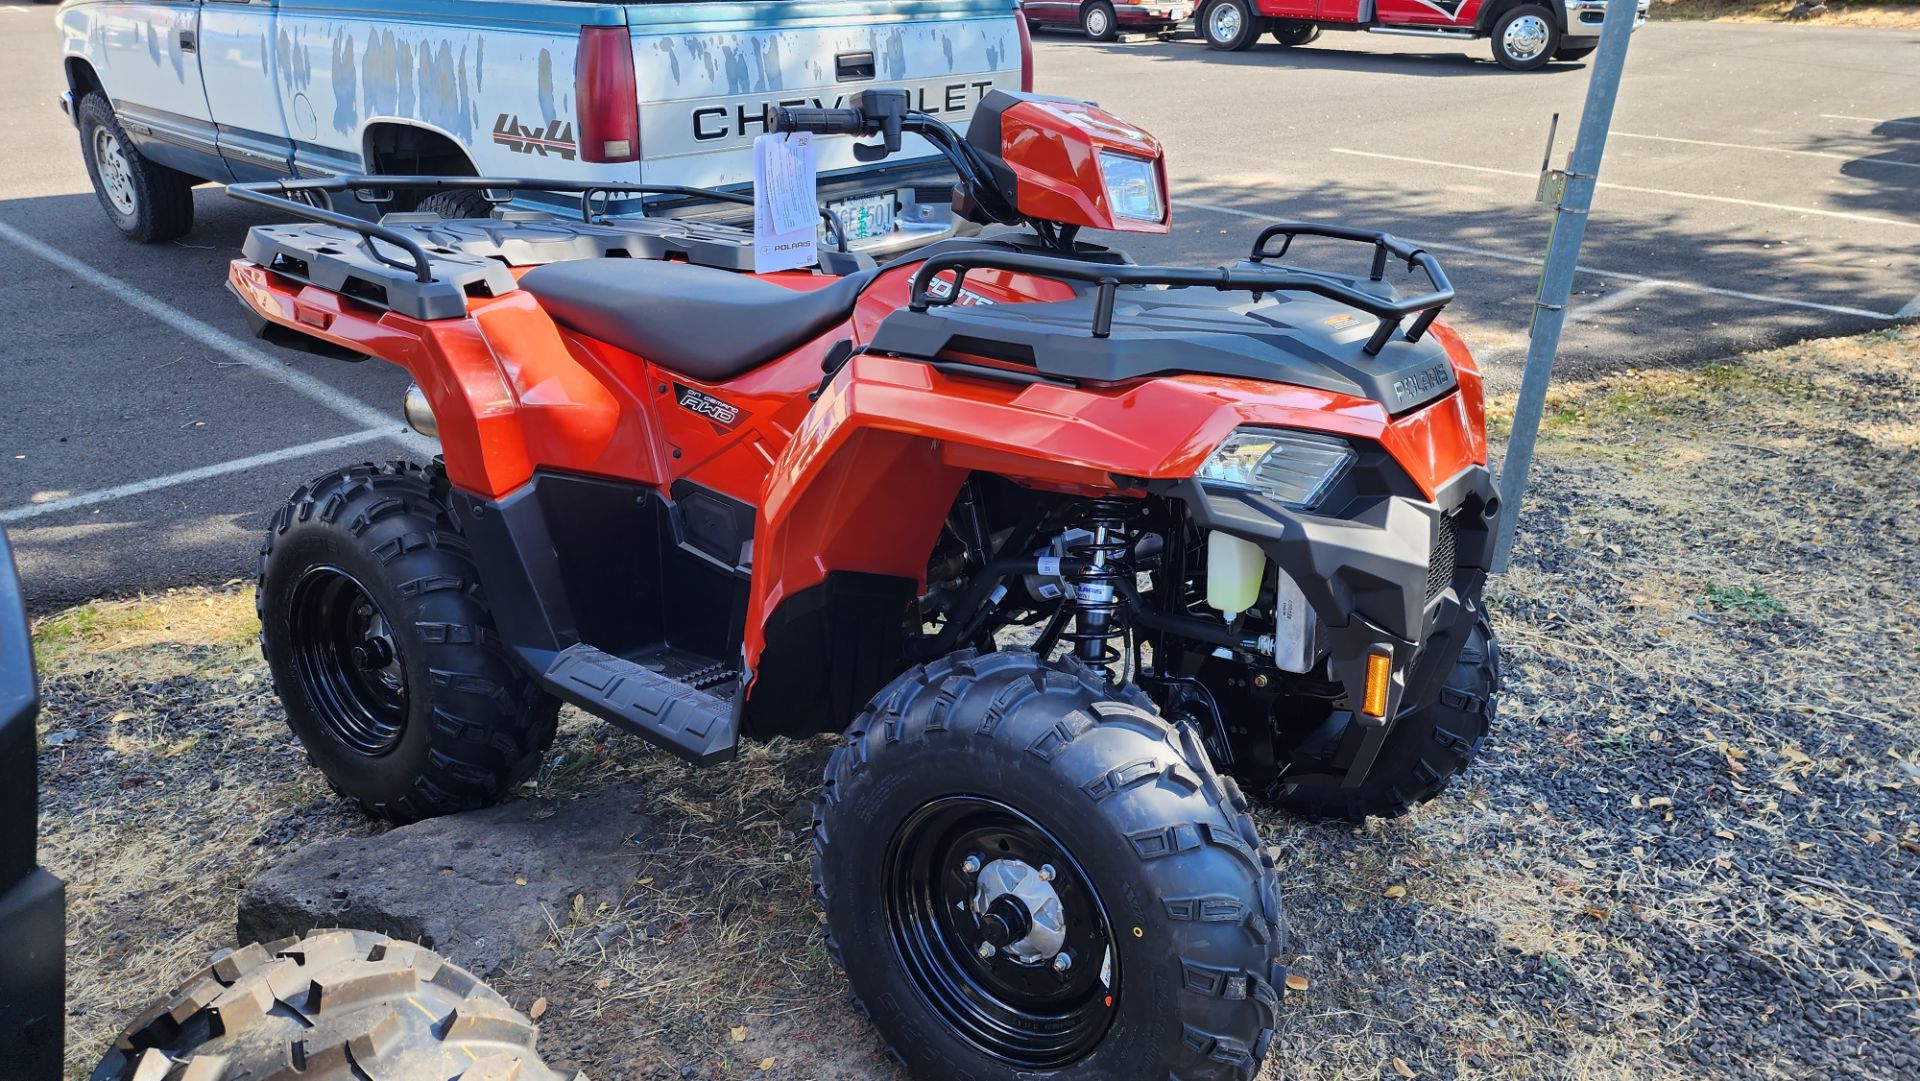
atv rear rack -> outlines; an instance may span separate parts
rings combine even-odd
[[[610,195],[671,195],[753,206],[751,195],[715,189],[681,186],[480,177],[384,176],[349,175],[318,178],[263,181],[229,185],[226,192],[236,199],[279,210],[310,221],[342,227],[362,235],[362,247],[378,262],[413,273],[421,284],[434,281],[431,256],[416,239],[398,231],[333,209],[333,195],[352,193],[364,203],[377,206],[392,202],[397,191],[478,191],[497,207],[507,207],[515,192],[531,191],[577,195],[580,222],[590,225],[603,223],[605,214],[596,209],[596,201]],[[819,212],[835,243],[835,251],[848,252],[844,227],[833,212],[822,207]],[[404,262],[379,250],[374,243],[377,239],[404,250],[410,258]]]
[[[1094,338],[1107,338],[1111,333],[1116,300],[1120,286],[1168,286],[1251,292],[1255,297],[1274,292],[1308,292],[1345,304],[1380,319],[1364,348],[1368,356],[1377,356],[1408,317],[1413,317],[1404,337],[1417,342],[1456,293],[1440,264],[1429,252],[1387,233],[1284,221],[1261,231],[1247,264],[1207,269],[1169,266],[1096,264],[1057,256],[985,249],[953,251],[929,256],[913,279],[909,306],[914,313],[959,301],[966,273],[978,269],[998,269],[1096,285],[1092,330]],[[1266,267],[1263,261],[1283,257],[1296,237],[1311,236],[1370,244],[1375,248],[1367,282],[1377,285],[1377,292],[1355,286],[1353,278],[1302,269]],[[1428,280],[1429,293],[1402,299],[1384,282],[1389,256],[1404,259],[1409,271],[1420,269]],[[949,271],[954,277],[938,297],[931,290],[936,277]],[[1278,251],[1266,250],[1274,237],[1286,237]]]

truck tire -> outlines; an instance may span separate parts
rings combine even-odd
[[[118,121],[108,100],[97,92],[83,97],[77,111],[83,158],[98,199],[110,220],[124,235],[140,243],[159,243],[177,239],[191,230],[194,214],[191,177],[142,156]]]
[[[918,1080],[1043,1075],[1055,1081],[1147,1076],[1244,1081],[1255,1073],[1271,1042],[1286,972],[1277,962],[1286,942],[1275,871],[1236,785],[1216,775],[1196,735],[1165,723],[1138,689],[1114,689],[1100,674],[1071,659],[1052,663],[1024,649],[978,655],[970,649],[910,670],[878,694],[828,761],[814,819],[813,884],[826,918],[827,948],[892,1051]]]
[[[422,198],[416,206],[416,211],[436,213],[443,218],[455,219],[487,218],[492,216],[494,205],[481,190],[474,189],[453,189],[433,193]]]
[[[1283,46],[1302,46],[1319,38],[1321,32],[1317,24],[1306,22],[1276,20],[1271,24],[1270,34],[1274,41]]]
[[[211,965],[191,976],[139,1017],[119,1037],[91,1076],[91,1081],[195,1081],[218,1078],[302,1077],[315,1079],[430,1078],[454,1081],[584,1081],[583,1076],[549,1069],[536,1052],[537,1027],[480,980],[423,947],[365,931],[331,930],[217,953]]]
[[[500,643],[467,547],[419,466],[398,462],[345,468],[300,487],[271,521],[261,549],[257,596],[262,648],[290,726],[333,785],[379,817],[402,823],[495,803],[532,774],[554,737],[559,705],[516,666]]]
[[[1246,0],[1215,0],[1204,8],[1196,20],[1197,28],[1210,48],[1225,51],[1242,51],[1254,45],[1265,28],[1265,21],[1254,14]]]
[[[1368,817],[1396,817],[1436,796],[1475,760],[1494,721],[1500,678],[1498,642],[1484,614],[1478,620],[1434,704],[1399,717],[1362,785],[1350,789],[1341,787],[1343,772],[1326,763],[1293,761],[1274,791],[1277,804],[1306,818],[1360,821]]]
[[[1080,13],[1080,25],[1083,32],[1088,39],[1101,42],[1113,41],[1118,35],[1117,21],[1113,7],[1105,0],[1094,0],[1082,7]]]
[[[1517,71],[1533,71],[1548,63],[1557,49],[1561,34],[1556,17],[1548,8],[1537,4],[1524,4],[1504,12],[1495,22],[1490,39],[1493,57],[1502,67]]]
[[[1576,62],[1584,59],[1596,51],[1598,45],[1585,45],[1581,46],[1563,46],[1555,50],[1552,58],[1557,61],[1568,62]]]

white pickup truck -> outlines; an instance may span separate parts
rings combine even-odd
[[[747,0],[743,2],[636,3],[547,0],[66,0],[57,12],[68,91],[63,98],[101,203],[116,226],[139,242],[171,240],[191,228],[195,184],[334,174],[485,176],[735,189],[753,180],[752,144],[770,104],[838,106],[851,92],[875,86],[906,87],[918,107],[960,128],[988,90],[1031,88],[1031,44],[1015,0]],[[951,172],[924,142],[878,166],[856,161],[851,138],[834,137],[818,146],[822,194],[858,249],[882,255],[950,235],[960,227],[950,208]],[[453,216],[485,214],[482,192],[432,194],[429,208]],[[714,216],[738,215],[738,208],[714,203]],[[641,207],[616,201],[610,212],[637,212]]]

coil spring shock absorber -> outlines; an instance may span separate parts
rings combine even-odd
[[[1111,676],[1111,667],[1123,654],[1110,643],[1126,632],[1125,614],[1116,584],[1123,581],[1132,584],[1134,544],[1138,533],[1133,521],[1143,511],[1139,501],[1113,498],[1091,500],[1077,522],[1093,536],[1070,546],[1069,553],[1084,562],[1084,569],[1073,577],[1071,601],[1075,617],[1073,629],[1062,636],[1071,643],[1074,656],[1090,665],[1106,669]]]

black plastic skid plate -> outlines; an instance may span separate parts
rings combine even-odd
[[[589,223],[538,213],[503,211],[490,218],[452,219],[413,213],[388,215],[380,224],[416,239],[430,259],[431,281],[419,282],[409,254],[390,243],[365,239],[346,227],[305,222],[252,227],[243,249],[247,258],[277,273],[420,319],[460,318],[466,314],[468,295],[495,297],[518,288],[509,268],[588,258],[615,257],[655,259],[674,258],[727,270],[751,270],[753,255],[752,233],[729,226],[672,219],[626,219]],[[400,265],[394,265],[374,256],[369,244]]]

